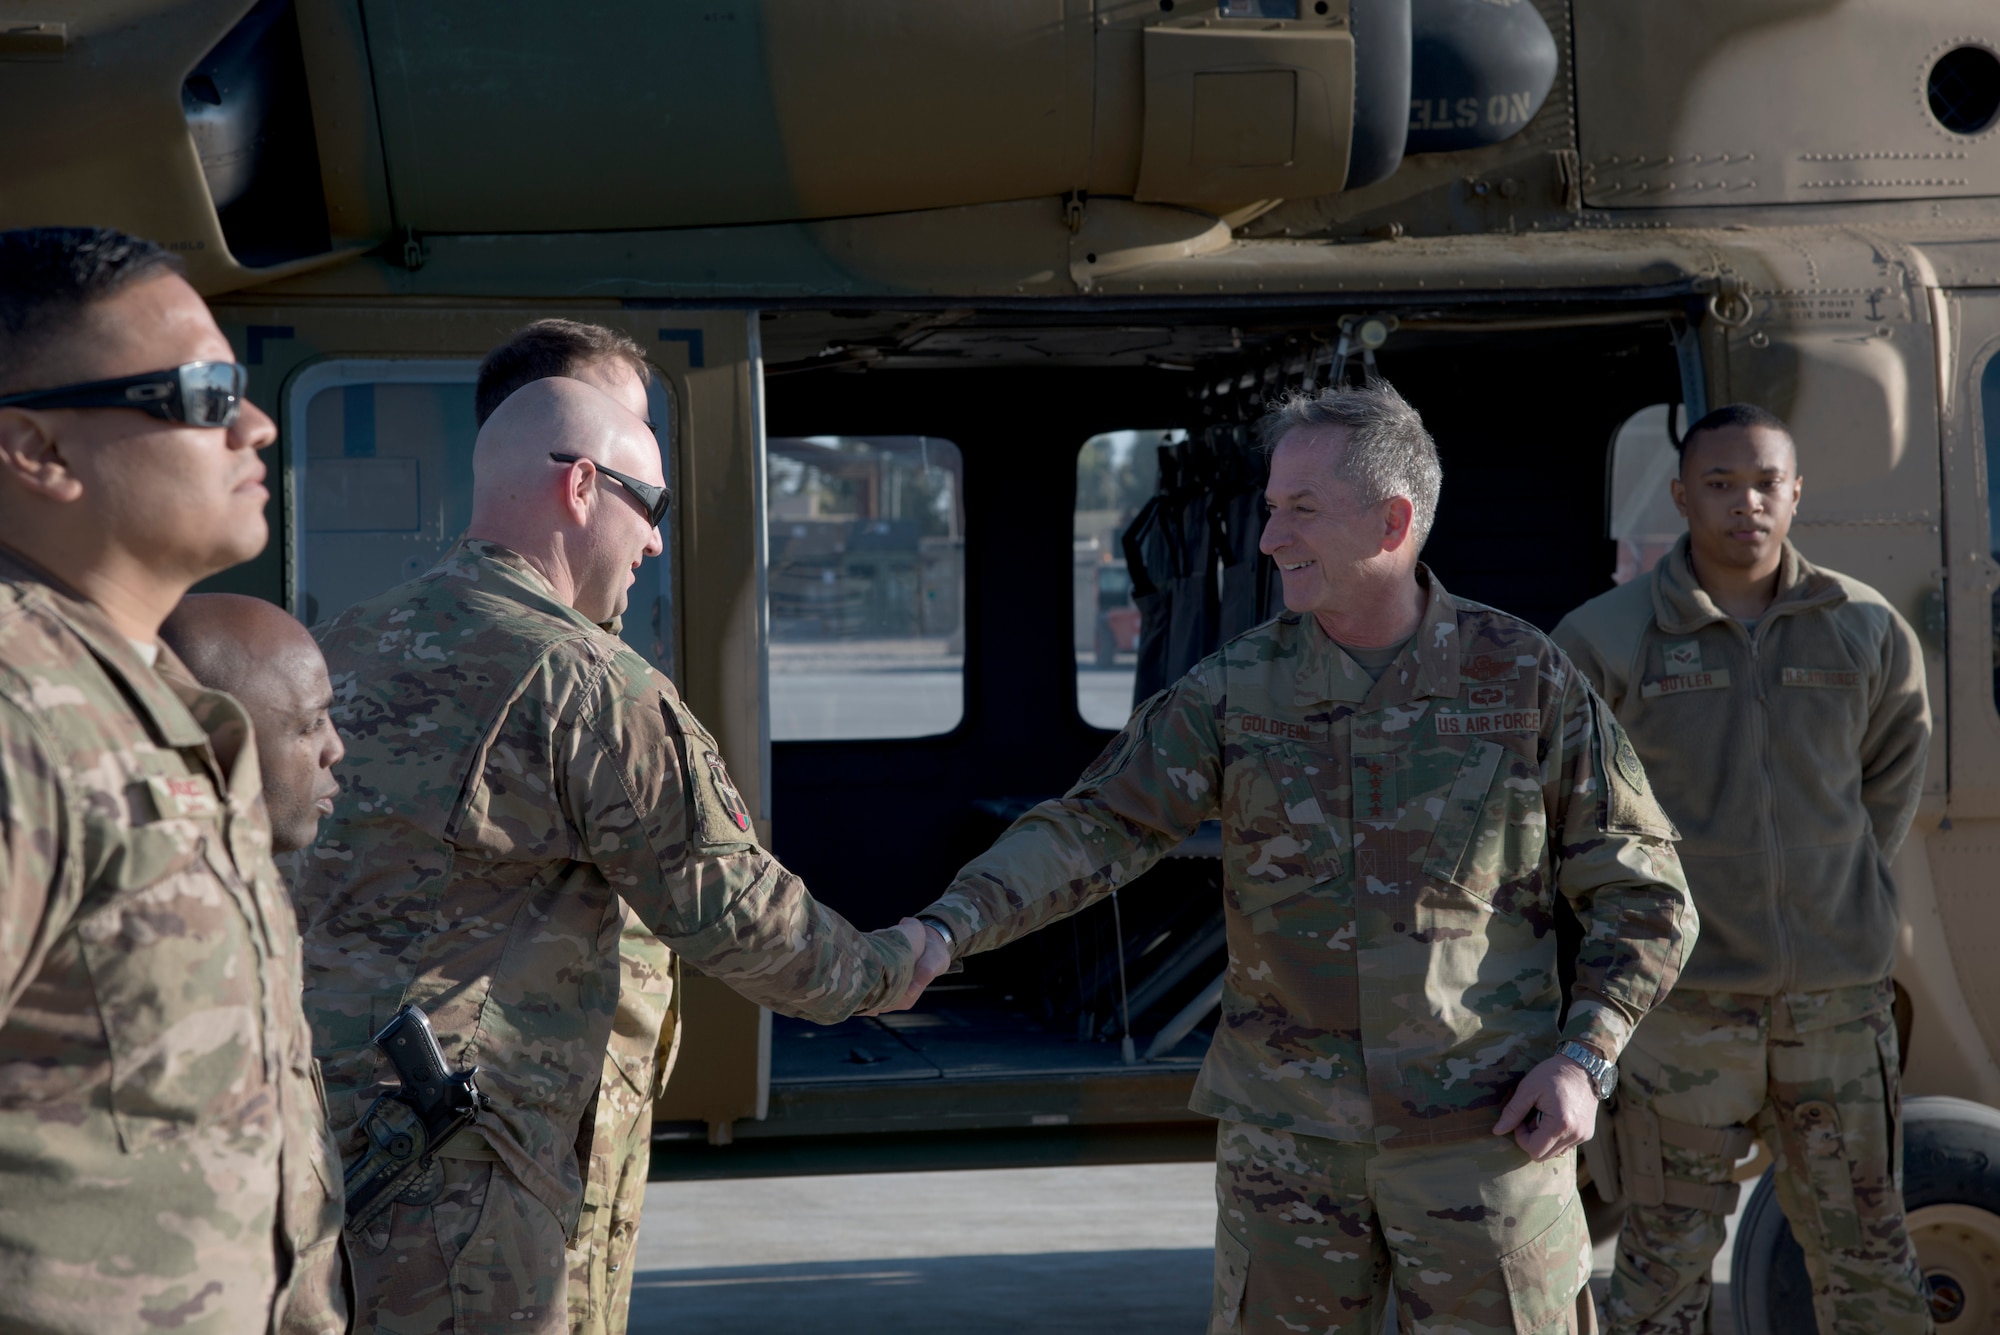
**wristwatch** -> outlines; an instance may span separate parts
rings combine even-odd
[[[948,925],[934,916],[922,915],[916,919],[937,933],[942,939],[948,951],[955,959],[958,947],[954,936]]]
[[[1558,1046],[1557,1053],[1581,1066],[1591,1078],[1597,1098],[1601,1101],[1609,1099],[1616,1090],[1618,1082],[1618,1067],[1579,1043],[1572,1041],[1564,1041]]]

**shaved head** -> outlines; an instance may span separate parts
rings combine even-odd
[[[289,852],[310,845],[339,788],[330,771],[345,752],[328,715],[333,696],[324,659],[307,629],[283,610],[263,600],[235,594],[201,594],[184,597],[161,628],[161,636],[202,685],[235,696],[252,719],[276,852]]]
[[[522,555],[554,585],[557,594],[595,623],[606,623],[621,614],[640,560],[661,551],[661,537],[647,516],[646,503],[603,470],[621,473],[654,487],[665,485],[658,444],[646,422],[602,391],[577,379],[550,377],[527,384],[502,402],[479,432],[474,452],[473,512],[467,536],[497,543]],[[575,455],[575,462],[553,461],[551,454]]]

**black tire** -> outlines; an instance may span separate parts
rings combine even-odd
[[[1974,1225],[1968,1234],[2000,1239],[2000,1111],[1963,1099],[1925,1096],[1904,1101],[1904,1193],[1939,1335],[1987,1335],[2000,1330],[2000,1280],[1988,1256],[1952,1240],[1950,1224],[1931,1224],[1919,1211],[1938,1217],[1935,1207],[1958,1207]],[[1752,1192],[1739,1223],[1733,1255],[1731,1297],[1739,1335],[1817,1335],[1810,1286],[1801,1251],[1778,1204],[1772,1174],[1767,1172]],[[1993,1217],[1990,1230],[1977,1217],[1981,1211]]]

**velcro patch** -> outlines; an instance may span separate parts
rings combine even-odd
[[[704,757],[716,795],[725,814],[739,831],[748,832],[751,828],[751,820],[745,803],[728,775],[723,760],[716,751],[706,751]]]
[[[1239,715],[1239,725],[1241,733],[1298,740],[1312,740],[1315,735],[1314,730],[1305,724],[1251,714]]]
[[[1539,732],[1541,725],[1541,711],[1537,708],[1469,713],[1437,712],[1434,716],[1435,733],[1440,736],[1472,736],[1503,732]]]
[[[151,776],[145,781],[159,819],[205,819],[215,817],[221,810],[221,803],[207,779],[197,775],[175,776]]]
[[[1663,663],[1668,672],[1699,674],[1702,670],[1699,642],[1692,640],[1667,643],[1663,648]]]
[[[1788,686],[1846,689],[1858,688],[1860,684],[1860,672],[1853,670],[1835,670],[1789,667],[1783,667],[1782,672],[1782,684]]]
[[[1727,688],[1732,683],[1728,669],[1716,669],[1712,671],[1684,673],[1663,677],[1642,683],[1640,690],[1642,698],[1649,699],[1692,691]]]

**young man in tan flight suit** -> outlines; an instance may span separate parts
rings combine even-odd
[[[619,993],[598,1093],[581,1121],[576,1158],[585,1178],[582,1212],[568,1251],[568,1300],[572,1335],[622,1335],[627,1328],[632,1280],[631,1259],[641,1215],[648,1172],[654,1106],[671,1071],[680,1034],[678,961],[669,949],[620,900]],[[528,383],[557,376],[580,380],[602,392],[651,425],[646,385],[652,373],[638,345],[616,330],[559,319],[543,319],[518,330],[482,360],[475,390],[475,420],[481,428],[502,402]]]
[[[1614,1332],[1697,1332],[1707,1329],[1711,1266],[1736,1199],[1731,1166],[1761,1136],[1775,1158],[1779,1199],[1804,1250],[1822,1335],[1898,1335],[1930,1330],[1925,1294],[1904,1223],[1898,1136],[1898,1043],[1890,1006],[1898,905],[1888,868],[1916,812],[1930,727],[1919,646],[1910,627],[1872,587],[1807,563],[1786,539],[1802,489],[1795,447],[1782,421],[1755,407],[1734,404],[1707,415],[1687,432],[1672,493],[1690,532],[1653,571],[1577,608],[1553,634],[1625,725],[1659,799],[1684,835],[1679,850],[1703,928],[1677,988],[1640,1023],[1623,1058],[1616,1129],[1624,1195],[1633,1202],[1621,1236],[1607,1311]]]

